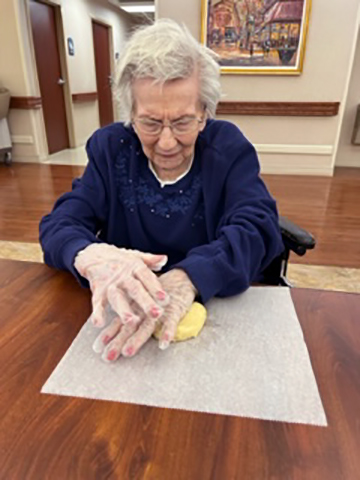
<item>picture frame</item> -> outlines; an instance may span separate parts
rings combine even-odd
[[[202,0],[201,29],[201,43],[218,54],[221,67],[221,73],[228,74],[275,75],[300,75],[303,69],[304,59],[311,7],[311,0]]]
[[[357,108],[356,113],[354,126],[352,135],[351,142],[353,145],[360,146],[360,105],[358,105]]]

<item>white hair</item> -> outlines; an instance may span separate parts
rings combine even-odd
[[[171,80],[191,77],[197,71],[199,78],[200,92],[199,99],[209,117],[215,117],[216,108],[221,96],[220,73],[220,67],[216,60],[216,54],[206,47],[197,42],[185,25],[181,26],[171,19],[160,19],[152,24],[138,28],[133,34],[126,46],[118,65],[115,83],[114,87],[120,110],[120,118],[126,125],[130,125],[134,104],[131,85],[133,80],[141,78],[152,78],[161,84]]]

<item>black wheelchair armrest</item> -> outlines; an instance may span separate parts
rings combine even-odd
[[[303,229],[299,227],[295,224],[286,218],[279,216],[279,224],[282,236],[282,238],[286,248],[294,252],[298,255],[301,256],[305,254],[307,250],[315,248],[315,239],[310,233]]]

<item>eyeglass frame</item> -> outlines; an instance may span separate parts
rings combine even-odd
[[[179,120],[171,121],[170,120],[164,121],[160,121],[153,119],[155,120],[150,120],[154,125],[157,124],[160,128],[159,132],[153,133],[142,131],[144,134],[152,136],[160,136],[164,128],[166,127],[170,128],[172,134],[176,137],[180,136],[187,135],[194,132],[196,129],[191,130],[187,132],[183,132],[177,133],[173,130],[174,126],[173,124],[177,122],[180,122],[180,118]],[[200,124],[205,121],[205,116],[201,119],[195,116],[194,115],[191,119],[191,120],[195,120]],[[141,123],[142,118],[135,118],[131,121],[134,126],[136,121],[137,121]],[[139,130],[141,131],[141,126]],[[176,129],[176,124],[175,127]]]

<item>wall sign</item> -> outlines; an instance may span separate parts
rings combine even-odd
[[[74,42],[72,38],[70,37],[69,36],[67,40],[68,48],[68,52],[70,56],[74,56],[75,55],[75,51]]]

